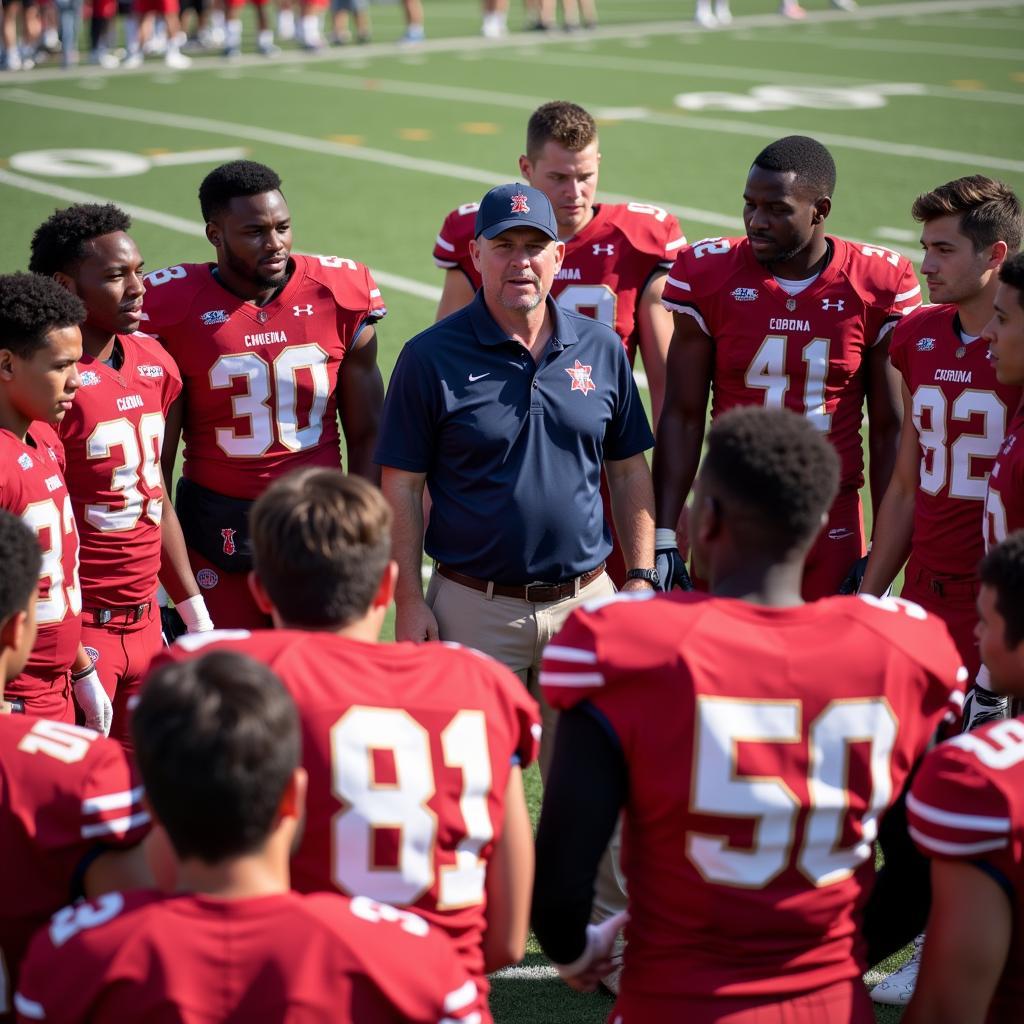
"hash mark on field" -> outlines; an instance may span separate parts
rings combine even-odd
[[[343,134],[341,135],[334,135],[328,136],[329,140],[346,145],[357,146],[363,145],[366,137],[356,134]]]
[[[952,88],[965,91],[979,91],[985,89],[985,83],[976,79],[957,79],[950,82]]]
[[[499,133],[500,129],[496,123],[490,122],[467,122],[459,125],[460,130],[466,134],[477,135],[495,135]]]
[[[398,133],[400,138],[407,141],[411,141],[424,142],[433,139],[433,134],[430,130],[421,128],[402,128]]]

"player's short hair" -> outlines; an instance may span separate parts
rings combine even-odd
[[[1024,253],[1018,253],[1003,262],[999,269],[998,275],[1001,282],[1017,290],[1019,303],[1024,307]]]
[[[329,469],[306,469],[293,472],[275,481],[254,504],[249,517],[254,569],[280,616],[290,625],[312,627],[342,626],[367,614],[390,557],[391,511],[380,490],[360,478]]]
[[[814,194],[815,198],[833,195],[836,183],[836,167],[832,155],[824,145],[809,136],[791,135],[775,141],[760,152],[751,165],[768,171],[781,173],[794,172],[798,185]]]
[[[839,487],[839,459],[833,447],[806,418],[786,409],[769,410],[759,407],[743,407],[727,412],[715,420],[708,435],[708,449],[703,469],[726,494],[731,504],[747,508],[752,529],[780,552],[809,543],[821,529],[821,516],[831,506]]]
[[[945,216],[961,216],[959,230],[970,240],[976,253],[1000,240],[1006,242],[1010,255],[1020,250],[1024,220],[1020,201],[1012,189],[1002,182],[977,173],[956,179],[918,196],[912,205],[912,215],[917,222],[926,223]]]
[[[0,564],[4,569],[0,576],[0,624],[7,622],[12,616],[26,609],[33,593],[37,589],[42,560],[42,555],[38,539],[34,531],[18,517],[6,510],[0,509]]]
[[[79,324],[86,319],[86,310],[81,300],[48,276],[20,272],[0,276],[0,348],[7,349],[22,358],[29,358],[46,344],[48,334],[54,330]]]
[[[282,182],[280,176],[267,165],[248,160],[236,160],[221,165],[213,170],[203,179],[198,192],[202,215],[208,223],[235,198],[257,195],[280,190]]]
[[[131,721],[136,757],[149,800],[180,859],[193,858],[212,864],[258,850],[271,832],[284,790],[300,760],[302,742],[296,705],[276,675],[266,666],[238,652],[211,652],[197,659],[165,665],[147,678]]]
[[[111,233],[128,231],[131,225],[130,216],[114,204],[76,204],[56,211],[36,229],[32,239],[29,269],[35,273],[49,275],[74,269],[87,254],[86,243],[95,238]]]
[[[526,145],[526,154],[531,161],[537,158],[547,142],[553,141],[571,152],[579,152],[597,139],[598,132],[595,120],[586,110],[576,104],[566,101],[553,101],[544,104],[535,110],[528,121]]]
[[[1017,530],[1009,535],[1004,541],[991,549],[980,562],[979,571],[981,583],[992,588],[996,594],[995,608],[1005,621],[1005,644],[1012,649],[1024,642],[1024,530]]]

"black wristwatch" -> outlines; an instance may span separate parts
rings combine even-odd
[[[626,580],[640,579],[647,581],[653,588],[657,589],[660,582],[660,577],[656,568],[634,568],[627,571],[626,576]]]

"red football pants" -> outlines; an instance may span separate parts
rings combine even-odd
[[[905,569],[905,580],[901,594],[903,598],[920,605],[927,612],[941,619],[946,625],[968,672],[971,684],[976,680],[981,664],[978,642],[975,633],[978,617],[976,602],[980,586],[979,580],[972,577],[938,575],[927,571],[912,554]]]
[[[802,591],[805,600],[810,601],[837,594],[840,586],[858,559],[864,555],[866,548],[862,509],[859,492],[854,489],[839,493],[830,510],[828,521],[811,550],[805,566]]]
[[[874,1024],[875,1018],[870,998],[861,979],[856,978],[809,993],[776,1001],[766,1001],[765,997],[744,999],[716,996],[701,998],[673,998],[628,994],[625,986],[608,1018],[608,1024],[649,1024],[656,1021],[678,1021],[687,1024],[834,1024]]]
[[[26,715],[58,721],[74,723],[76,718],[75,707],[71,695],[70,672],[66,670],[58,675],[44,678],[23,673],[18,678],[16,687],[7,689],[7,699],[23,700]],[[24,687],[29,693],[21,692]]]
[[[118,740],[127,751],[133,751],[130,729],[132,698],[137,695],[150,664],[163,646],[159,611],[154,600],[144,615],[136,622],[128,622],[123,612],[104,625],[97,625],[88,611],[83,616],[82,642],[96,663],[97,673],[114,707],[110,738]]]
[[[188,553],[191,567],[202,590],[205,604],[216,629],[263,629],[272,627],[272,620],[258,608],[248,585],[248,573],[228,573],[207,560],[193,549],[189,548]]]

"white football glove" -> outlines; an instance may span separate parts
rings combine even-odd
[[[573,963],[565,965],[554,964],[555,969],[561,978],[569,983],[583,975],[594,965],[610,960],[613,954],[616,938],[619,932],[629,920],[628,911],[620,911],[598,924],[588,924],[586,931],[586,943],[583,953]]]
[[[75,701],[84,714],[86,726],[106,736],[110,734],[113,712],[112,705],[101,682],[94,665],[85,675],[73,680],[73,689]]]
[[[214,625],[209,614],[202,595],[197,595],[178,603],[175,607],[185,626],[187,633],[198,633],[214,630]]]

